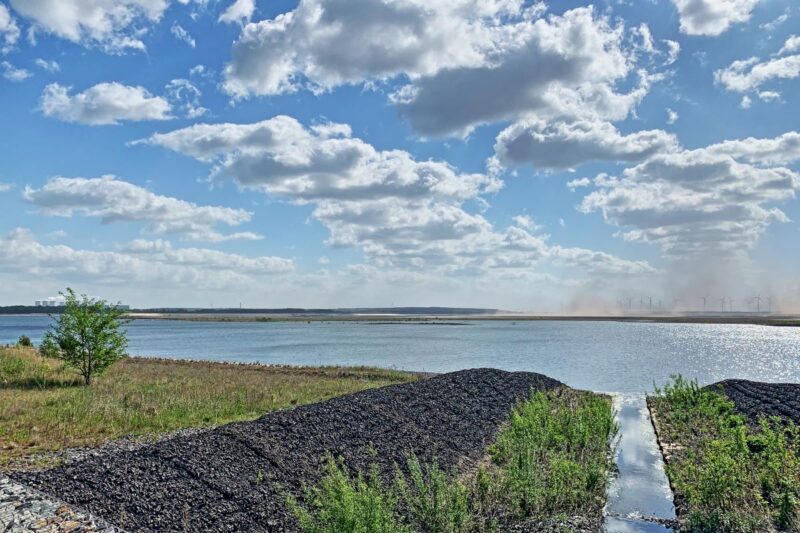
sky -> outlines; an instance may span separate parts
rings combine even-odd
[[[694,310],[710,308],[800,310],[800,112],[800,7],[791,0],[682,0],[526,2],[511,0],[0,0],[0,305],[31,304],[66,289],[139,307],[239,307],[468,306],[546,312],[612,312],[630,308]]]

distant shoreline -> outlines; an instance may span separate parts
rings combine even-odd
[[[337,314],[328,315],[324,314],[270,315],[224,313],[222,314],[156,313],[134,313],[129,313],[128,318],[139,320],[166,320],[212,322],[364,322],[402,324],[425,323],[435,324],[440,323],[449,325],[455,322],[498,321],[524,322],[543,321],[584,321],[712,324],[766,325],[773,326],[800,327],[800,316],[794,315],[696,315],[610,315],[606,316],[588,315],[530,315],[502,314],[480,315],[435,315]]]
[[[131,311],[125,316],[134,320],[165,320],[199,322],[335,322],[370,323],[376,325],[428,324],[433,325],[462,325],[483,321],[526,322],[567,321],[626,322],[706,324],[759,325],[791,327],[800,327],[800,315],[743,313],[711,313],[619,315],[580,315],[532,314],[504,312],[486,313],[392,313],[384,312],[370,313],[322,312],[306,311],[269,313],[251,310],[240,312],[225,309],[218,312],[187,312]],[[0,316],[45,316],[59,313],[60,309],[55,308],[48,312],[37,311],[0,312]]]

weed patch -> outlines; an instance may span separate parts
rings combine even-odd
[[[414,456],[409,456],[404,468],[396,467],[393,481],[386,481],[375,468],[365,473],[350,474],[343,463],[330,459],[320,484],[306,490],[304,504],[290,498],[290,505],[303,531],[308,533],[362,531],[422,531],[432,533],[462,533],[498,531],[514,523],[548,522],[566,517],[580,515],[600,520],[605,499],[605,486],[612,469],[610,444],[617,430],[609,398],[591,393],[561,390],[545,393],[536,391],[529,399],[515,407],[488,453],[488,462],[467,478],[441,470],[436,462],[423,464]],[[364,525],[353,521],[356,509],[365,516],[381,518],[388,529],[351,529]]]

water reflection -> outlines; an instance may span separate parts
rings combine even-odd
[[[638,393],[652,390],[653,382],[662,384],[675,372],[708,383],[731,377],[770,381],[800,382],[800,328],[736,325],[553,321],[529,322],[480,321],[464,325],[441,325],[338,323],[228,323],[143,320],[130,323],[130,352],[135,355],[152,355],[181,358],[230,360],[269,363],[314,365],[368,365],[437,372],[479,367],[490,367],[541,372],[578,388]],[[40,316],[0,317],[0,343],[15,342],[19,335],[27,334],[37,343],[50,319]]]

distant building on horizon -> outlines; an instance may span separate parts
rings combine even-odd
[[[36,300],[34,305],[38,307],[59,307],[64,305],[66,300],[63,296],[56,296],[52,297],[48,297],[42,300]],[[119,303],[117,304],[111,304],[116,307],[122,310],[129,310],[131,306]]]
[[[48,297],[42,300],[35,301],[35,305],[39,307],[56,307],[64,305],[65,301],[65,298],[61,296],[55,296],[53,297]]]

